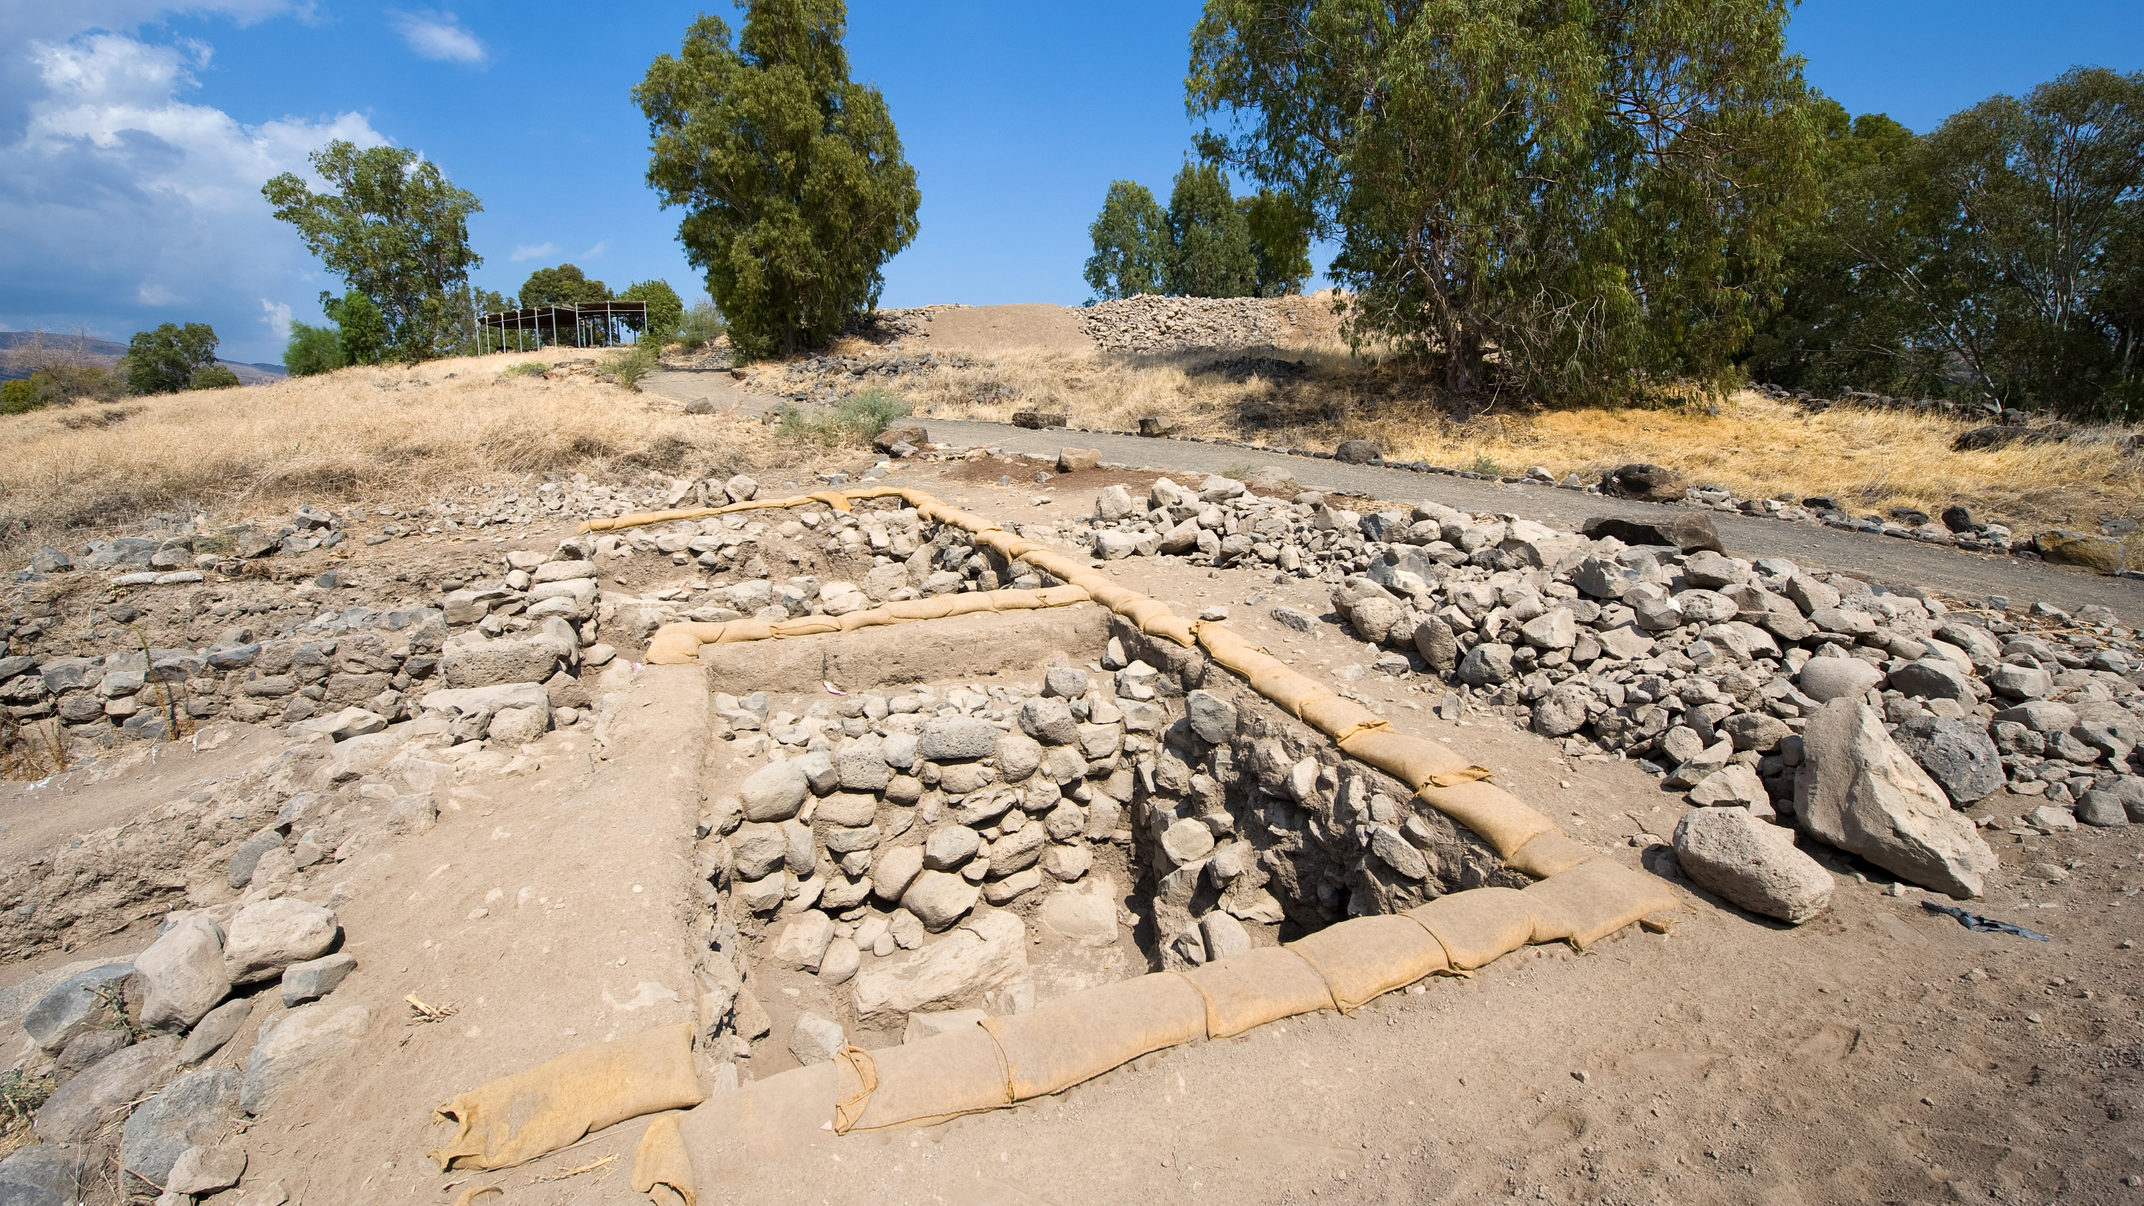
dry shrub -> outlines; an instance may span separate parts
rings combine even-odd
[[[406,366],[359,367],[262,386],[198,391],[131,401],[117,425],[66,422],[94,411],[36,412],[0,421],[0,550],[17,557],[37,541],[66,545],[162,511],[200,511],[225,520],[237,509],[267,513],[306,501],[329,505],[385,501],[425,502],[445,491],[548,474],[636,470],[732,472],[766,462],[775,450],[759,423],[730,416],[684,416],[678,404],[581,375],[505,378],[501,371],[529,356],[504,353]]]

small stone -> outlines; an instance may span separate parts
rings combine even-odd
[[[246,1151],[234,1143],[211,1146],[196,1146],[188,1148],[173,1165],[164,1183],[165,1192],[197,1196],[211,1194],[238,1184],[248,1164]]]
[[[1186,818],[1173,823],[1164,831],[1160,845],[1173,865],[1179,866],[1201,859],[1213,851],[1215,842],[1212,830],[1202,822],[1195,819]]]
[[[941,827],[930,834],[923,847],[923,866],[934,871],[955,871],[973,858],[980,848],[981,840],[975,830],[964,825],[951,825]]]
[[[1208,961],[1215,961],[1252,950],[1254,945],[1249,933],[1242,924],[1225,911],[1213,910],[1200,919],[1199,928],[1203,940]]]
[[[1065,700],[1057,697],[1039,697],[1029,699],[1021,705],[1017,715],[1018,724],[1026,735],[1046,746],[1061,746],[1073,744],[1078,738],[1077,725]]]
[[[973,909],[980,898],[980,889],[958,876],[927,869],[921,873],[902,895],[901,902],[930,932],[939,932],[948,928]]]
[[[354,956],[347,953],[337,953],[320,958],[293,964],[284,969],[281,984],[281,1001],[287,1009],[324,997],[334,991],[357,966]]]
[[[1239,720],[1236,708],[1221,697],[1201,689],[1191,691],[1186,697],[1186,719],[1193,732],[1202,740],[1210,744],[1226,744],[1234,739]]]
[[[833,922],[823,913],[810,909],[789,923],[773,946],[772,958],[783,965],[809,972],[817,971],[833,936]]]
[[[238,998],[219,1005],[194,1025],[178,1048],[177,1059],[181,1066],[189,1067],[200,1063],[217,1053],[235,1036],[249,1018],[254,1006],[253,998]]]
[[[799,1014],[788,1048],[801,1064],[809,1065],[829,1061],[847,1045],[846,1035],[839,1024],[807,1010]]]

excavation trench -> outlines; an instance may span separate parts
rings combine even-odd
[[[1656,880],[1589,852],[1443,744],[1402,731],[1216,625],[1191,622],[1077,562],[915,492],[882,488],[760,505],[895,506],[961,586],[828,615],[709,618],[665,623],[648,643],[651,663],[698,663],[710,701],[696,874],[703,885],[696,1046],[716,1090],[681,1120],[649,1129],[637,1182],[718,1184],[734,1164],[863,1129],[929,1122],[1057,1092],[1147,1053],[1323,1008],[1346,1010],[1435,973],[1466,973],[1530,942],[1585,944],[1678,903]],[[601,521],[600,527],[709,522],[724,510]]]

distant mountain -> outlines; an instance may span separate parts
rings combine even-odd
[[[126,344],[84,336],[62,335],[44,332],[0,332],[0,380],[27,378],[35,369],[24,363],[22,353],[41,341],[48,352],[58,352],[76,360],[109,368],[126,353]],[[220,364],[231,369],[246,386],[282,381],[287,375],[281,365],[218,360]]]

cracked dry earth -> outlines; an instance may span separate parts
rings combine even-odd
[[[701,1202],[1549,1201],[1562,1203],[2144,1202],[2144,991],[2134,918],[2144,878],[2144,829],[1987,833],[2003,862],[1975,910],[2047,933],[2048,943],[1966,929],[1921,907],[1928,895],[1852,858],[1809,846],[1839,879],[1829,912],[1792,930],[1731,907],[1681,881],[1662,842],[1685,806],[1632,762],[1575,756],[1495,715],[1434,716],[1445,688],[1432,677],[1354,673],[1379,654],[1330,621],[1297,633],[1270,618],[1280,604],[1323,617],[1332,608],[1327,584],[1143,558],[1110,563],[1110,574],[1188,614],[1220,605],[1243,636],[1370,703],[1402,730],[1444,739],[1582,840],[1673,879],[1692,908],[1664,935],[1631,929],[1580,954],[1559,946],[1523,949],[1468,978],[1438,978],[1376,1000],[1351,1016],[1319,1013],[1148,1056],[1054,1097],[933,1127],[854,1135],[701,1187]],[[476,1184],[502,1184],[505,1204],[645,1202],[625,1182],[644,1122],[629,1121],[503,1175],[439,1174],[423,1155],[451,1133],[429,1110],[457,1092],[581,1044],[687,1017],[697,909],[692,852],[705,716],[666,705],[629,649],[595,685],[601,720],[553,731],[521,748],[441,755],[438,822],[423,832],[380,833],[308,880],[313,896],[332,888],[357,972],[327,1000],[366,1011],[356,1044],[307,1073],[237,1138],[252,1160],[241,1186],[204,1201],[328,1203],[448,1202]],[[69,830],[49,818],[79,809],[86,829],[238,773],[287,747],[278,733],[221,723],[222,744],[198,753],[182,742],[98,782],[0,792],[6,858],[27,859]],[[1033,461],[902,465],[890,477],[1007,524],[1086,514],[1100,486],[1152,477],[1094,471],[1036,484]],[[147,914],[104,936],[19,959],[0,984],[80,961],[132,956],[155,935]],[[274,1000],[270,992],[217,1062],[237,1069]],[[2036,803],[1999,792],[1971,811],[2012,818]],[[516,545],[549,552],[563,530],[531,531]],[[409,996],[453,1013],[417,1021]]]

